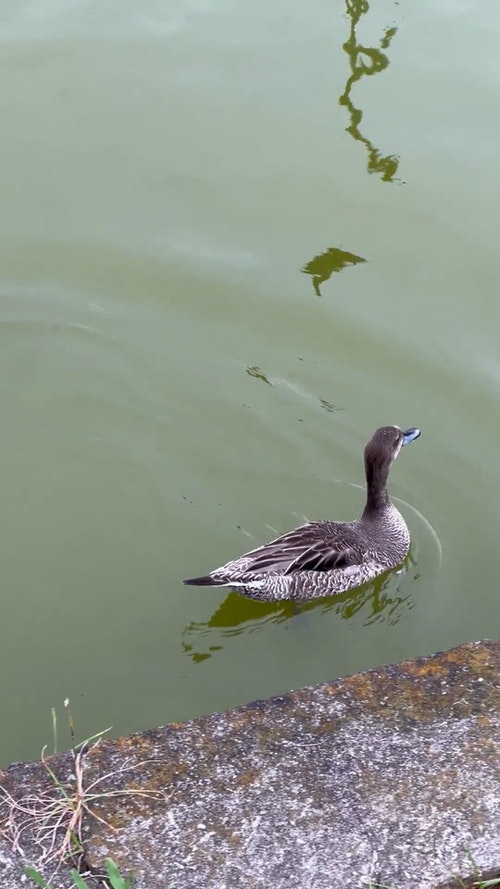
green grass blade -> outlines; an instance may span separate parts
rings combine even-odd
[[[105,862],[107,875],[113,889],[132,889],[133,884],[132,880],[123,877],[120,873],[118,868],[112,859],[106,857]]]
[[[107,732],[111,731],[112,725],[106,729],[96,733],[83,741],[76,744],[72,749],[76,751],[84,747],[89,746],[93,742],[102,738]]]
[[[31,867],[27,867],[25,870],[26,875],[38,886],[42,889],[52,889],[51,885],[45,881],[45,880],[41,875],[35,868]]]
[[[74,883],[75,889],[89,889],[87,882],[83,880],[80,874],[75,869],[71,869],[70,873]]]
[[[57,752],[58,741],[57,728],[57,716],[56,711],[54,707],[51,708],[52,720],[53,736],[54,746],[53,753],[56,754]]]

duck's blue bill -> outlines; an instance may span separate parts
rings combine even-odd
[[[421,435],[421,431],[417,428],[411,428],[403,432],[402,447],[410,443],[416,439]]]

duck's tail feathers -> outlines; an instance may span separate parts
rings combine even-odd
[[[204,586],[220,585],[221,582],[215,579],[210,575],[205,575],[197,577],[183,580],[183,583],[187,585]]]

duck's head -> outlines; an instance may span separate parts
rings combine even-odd
[[[376,430],[371,439],[366,446],[365,451],[365,461],[390,465],[397,457],[402,447],[410,443],[419,437],[422,434],[418,428],[410,428],[404,431],[395,426],[385,426]]]
[[[376,496],[378,492],[384,491],[390,467],[398,455],[402,447],[410,443],[419,437],[421,433],[418,428],[410,428],[404,431],[395,426],[387,426],[377,429],[366,446],[364,452],[366,476],[368,487]]]

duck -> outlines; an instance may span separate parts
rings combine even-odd
[[[383,426],[376,430],[364,449],[364,463],[366,483],[366,502],[361,516],[353,521],[339,522],[324,520],[309,522],[229,562],[205,575],[184,580],[187,585],[229,587],[247,597],[261,601],[306,600],[341,594],[372,580],[382,573],[400,566],[408,555],[410,544],[410,533],[403,517],[388,495],[387,485],[390,468],[402,448],[415,440],[422,434],[415,426],[404,431],[396,426]]]

